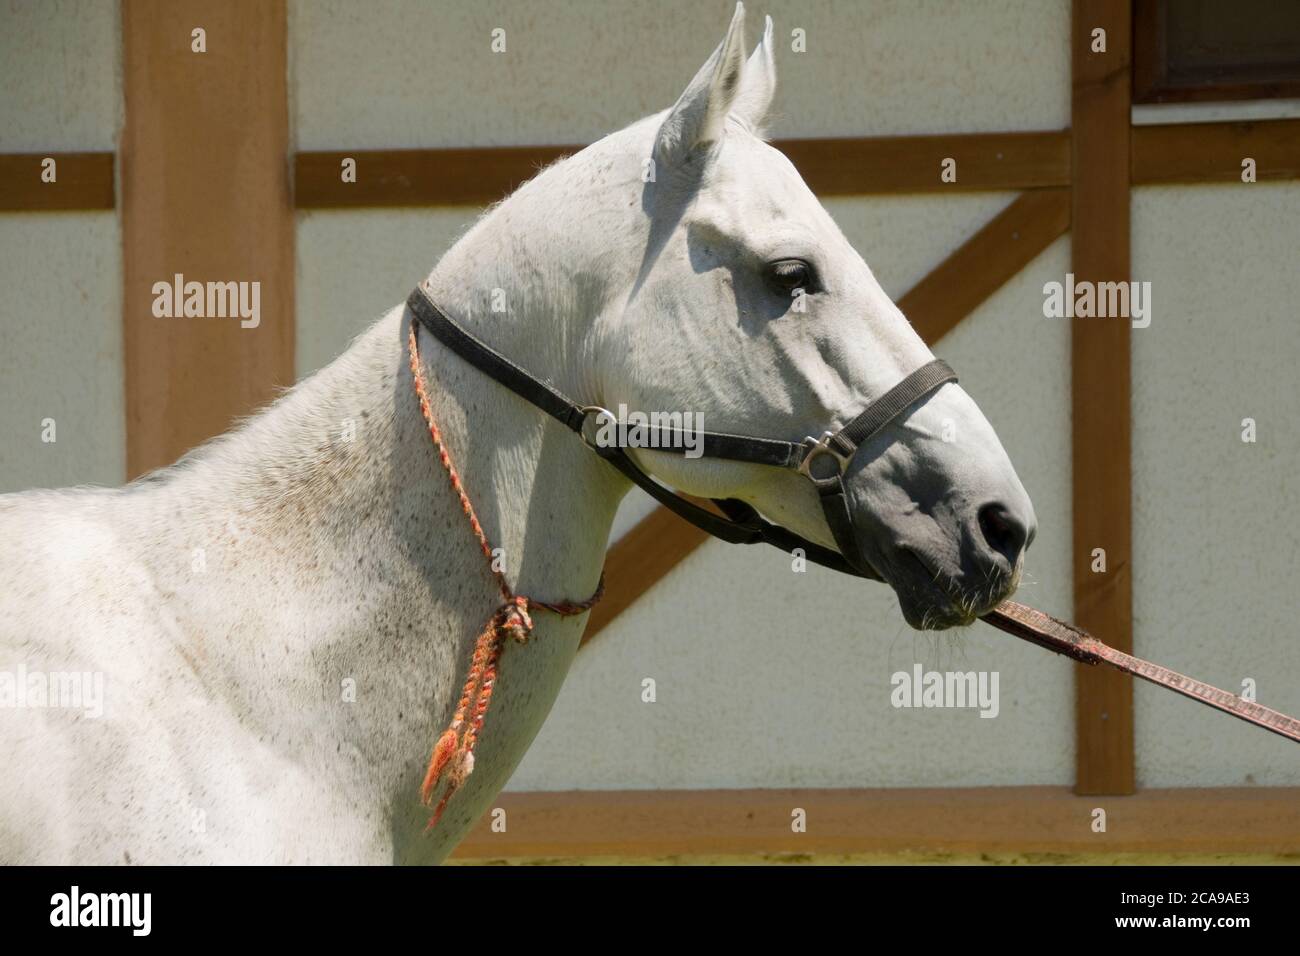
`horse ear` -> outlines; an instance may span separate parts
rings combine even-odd
[[[762,38],[746,64],[741,89],[732,108],[732,112],[750,127],[757,135],[761,135],[767,115],[773,101],[776,85],[776,78],[773,47],[773,20],[767,15]]]
[[[743,49],[744,33],[744,3],[738,3],[725,39],[704,64],[678,100],[661,126],[656,138],[655,155],[658,162],[670,166],[684,159],[696,146],[717,140],[721,135],[727,115],[741,88],[745,65]]]

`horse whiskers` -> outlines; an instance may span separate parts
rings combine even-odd
[[[991,566],[984,566],[982,584],[972,591],[965,591],[953,576],[926,562],[920,562],[931,574],[931,580],[952,603],[959,614],[959,623],[967,626],[993,606],[1003,597],[1019,588],[1023,569],[1023,560],[1019,560],[1008,576],[1003,577],[997,573],[997,569]],[[934,609],[927,609],[922,615],[921,628],[925,629],[938,617]]]

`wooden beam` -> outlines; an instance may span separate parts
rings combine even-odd
[[[112,210],[115,204],[114,173],[114,154],[110,152],[51,152],[41,153],[0,154],[0,212]],[[42,181],[46,159],[54,160],[55,182]]]
[[[605,566],[606,591],[602,599],[590,613],[581,644],[585,645],[692,552],[707,540],[709,536],[660,505],[615,543],[607,554]]]
[[[296,154],[299,207],[438,205],[439,193],[430,191],[428,169],[441,165],[458,169],[486,164],[490,186],[481,184],[467,174],[454,174],[444,201],[452,205],[492,202],[544,165],[579,148],[570,146],[455,150],[385,150]],[[1025,186],[1051,185],[1062,168],[1068,181],[1068,158],[1063,168],[1053,152],[1062,147],[1068,155],[1069,130],[1024,134],[976,134],[972,136],[790,141],[779,144],[798,154],[821,195],[927,190],[933,185],[919,180],[916,166],[877,178],[874,184],[860,184],[861,170],[824,163],[828,144],[842,142],[846,156],[874,153],[873,166],[888,152],[915,150],[919,141],[934,140],[933,156],[963,155],[958,169],[970,177],[950,187],[957,190],[993,189],[996,181],[1010,183],[1019,176]],[[1300,179],[1300,119],[1136,126],[1132,134],[1132,180],[1135,185],[1240,182],[1241,158],[1256,158],[1259,181]],[[113,209],[114,205],[114,154],[106,152],[56,153],[0,154],[0,212]],[[354,185],[357,192],[344,195],[337,161],[347,155],[360,157],[372,174]],[[1013,161],[1001,168],[990,143],[999,138],[1029,137],[1022,152],[1010,152]],[[48,156],[58,160],[57,187],[40,182],[40,162]],[[906,148],[889,144],[892,139],[911,144]],[[809,149],[800,143],[823,144]]]
[[[572,857],[656,857],[701,855],[826,854],[1172,853],[1293,854],[1300,852],[1300,788],[1245,788],[1146,790],[1135,796],[1104,798],[1077,796],[1064,787],[1030,786],[1001,788],[773,790],[505,792],[494,803],[506,811],[506,832],[493,832],[487,816],[458,847],[452,858],[463,860]],[[806,833],[791,832],[792,812],[798,807],[806,811]],[[1093,810],[1106,810],[1106,832],[1093,832]]]
[[[897,137],[781,140],[772,143],[790,158],[813,191],[821,196],[1018,189],[1069,185],[1069,131]],[[503,198],[547,164],[584,148],[580,145],[304,152],[295,155],[295,201],[298,208],[483,205]],[[939,166],[945,157],[957,160],[957,182],[942,183]],[[343,182],[342,172],[345,159],[356,161],[356,182]]]
[[[1133,126],[1131,136],[1131,181],[1133,185],[1221,183],[1242,184],[1242,160],[1249,157],[1256,161],[1257,181],[1300,179],[1300,119]]]
[[[299,207],[453,205],[493,202],[545,164],[578,150],[577,146],[449,150],[382,150],[296,154]],[[917,151],[923,141],[934,140],[933,157],[961,153],[964,180],[945,188],[968,191],[1001,188],[1068,185],[1069,130],[1020,134],[993,134],[875,139],[797,140],[778,142],[799,159],[821,196],[942,190],[917,174],[919,166],[895,171],[864,184],[862,170],[826,163],[830,143],[842,143],[845,157],[866,154],[877,167],[886,153]],[[1132,181],[1134,185],[1239,183],[1243,157],[1256,159],[1259,181],[1300,179],[1300,119],[1271,120],[1134,126],[1132,133]],[[0,154],[0,212],[114,209],[114,153],[107,152]],[[337,162],[346,156],[360,157],[371,174],[344,195]],[[1005,166],[991,144],[1001,139],[1014,144],[1014,137],[1028,137],[1018,153],[1014,147]],[[58,179],[53,188],[40,180],[41,162],[49,156],[58,161]],[[434,189],[428,170],[440,166],[456,169],[450,183]],[[487,168],[487,186],[471,177],[467,169]],[[1064,167],[1054,153],[1060,148],[1067,156]]]
[[[828,196],[1033,189],[1070,186],[1070,130],[1031,132],[787,140],[772,143],[791,159],[815,194]],[[297,208],[340,208],[483,205],[503,198],[549,163],[584,148],[580,145],[300,152],[294,158]],[[1259,162],[1261,179],[1300,179],[1296,144],[1300,119],[1238,123],[1215,123],[1136,127],[1133,136],[1134,183],[1180,182],[1189,183],[1232,181],[1240,172],[1240,157],[1250,154]],[[944,184],[938,176],[942,158],[957,160],[957,182]],[[344,159],[357,161],[357,182],[344,183],[341,174]],[[1236,166],[1225,165],[1235,156]]]
[[[126,0],[122,7],[126,121],[121,143],[125,360],[128,474],[132,477],[172,461],[188,449],[214,435],[294,381],[294,221],[289,192],[285,3],[281,0],[236,0],[216,5],[200,0]],[[157,318],[153,313],[155,282],[172,283],[178,273],[188,282],[260,282],[260,324],[245,329],[240,318]],[[206,52],[191,52],[191,30],[206,30]]]
[[[772,144],[788,156],[815,195],[830,196],[967,191],[995,191],[1068,186],[1070,181],[1069,130],[1051,131],[825,139],[779,140]],[[940,178],[942,161],[948,158],[956,160],[956,181],[946,184]]]
[[[921,280],[898,301],[898,305],[927,344],[933,345],[991,295],[1069,229],[1071,209],[1070,190],[1058,188],[1025,192]]]
[[[1130,322],[1123,318],[1076,318],[1071,321],[1072,365],[1073,584],[1075,622],[1118,649],[1132,653],[1131,522]],[[1127,282],[1130,277],[1130,6],[1128,0],[1075,0],[1073,10],[1073,156],[1072,264],[1076,282]],[[1080,794],[1131,794],[1135,787],[1132,678],[1108,668],[1076,668],[1076,787]],[[1094,29],[1105,29],[1105,52],[1092,52]],[[1096,571],[1098,549],[1104,552],[1105,571]]]
[[[294,158],[295,204],[297,208],[338,208],[485,205],[500,200],[536,174],[544,165],[583,149],[580,145],[550,146],[331,151],[297,153]],[[350,159],[355,161],[356,182],[343,182],[343,162]]]
[[[1068,189],[1044,189],[1023,194],[915,285],[898,303],[927,344],[933,344],[1069,228],[1070,202]],[[610,548],[606,563],[606,595],[591,613],[582,642],[584,646],[707,539],[707,535],[660,506]]]

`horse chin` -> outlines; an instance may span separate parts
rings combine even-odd
[[[933,569],[934,563],[915,551],[907,548],[900,548],[891,560],[879,561],[876,565],[884,580],[895,590],[904,619],[913,629],[938,631],[956,627],[970,626],[988,608],[976,604],[945,585],[951,580],[941,572]]]
[[[951,598],[932,582],[912,582],[894,586],[904,619],[913,629],[939,631],[961,626],[967,626],[976,620],[976,614],[965,611]]]

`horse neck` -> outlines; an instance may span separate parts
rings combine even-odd
[[[407,353],[410,313],[398,307],[364,333],[345,354],[242,427],[163,476],[157,495],[148,495],[155,534],[145,549],[161,586],[180,597],[185,610],[178,632],[208,644],[181,650],[233,697],[251,724],[274,726],[277,737],[296,750],[334,749],[337,736],[362,732],[336,716],[339,705],[317,691],[358,670],[389,688],[403,688],[384,702],[387,722],[371,730],[392,745],[391,760],[374,769],[383,776],[427,744],[427,717],[406,741],[399,729],[415,714],[428,714],[431,693],[445,709],[452,706],[467,646],[501,598],[484,557],[444,473],[414,393]],[[564,427],[421,333],[418,345],[431,411],[487,537],[503,558],[506,579],[515,592],[546,602],[586,600],[596,589],[612,519],[628,484]],[[506,321],[488,321],[492,313],[460,308],[454,294],[439,301],[501,352],[577,397],[584,396],[583,330],[568,319],[585,314],[532,289]],[[468,290],[484,282],[468,264],[499,261],[477,243],[496,239],[493,230],[479,230],[452,259]],[[286,671],[312,690],[308,702],[284,697]],[[207,574],[174,573],[205,547]]]
[[[598,145],[549,168],[485,216],[443,257],[426,280],[435,302],[462,327],[580,405],[601,405],[599,319],[638,260],[638,228],[621,192],[612,186],[604,151]],[[538,586],[552,594],[578,599],[590,593],[617,505],[629,485],[567,429],[480,371],[469,366],[421,330],[421,353],[434,393],[430,397],[434,419],[452,424],[454,448],[464,448],[471,490],[474,473],[494,475],[493,513],[479,514],[486,528],[496,527],[510,567],[523,571],[522,587]],[[556,563],[573,562],[587,571],[577,575],[589,587],[558,587]],[[584,551],[584,558],[564,554],[569,549]]]
[[[640,195],[638,150],[628,145],[646,137],[643,129],[631,128],[545,170],[485,216],[442,258],[426,280],[435,302],[462,327],[580,405],[602,405],[600,319],[634,279],[646,238],[646,224],[627,198]],[[429,382],[431,411],[445,433],[490,540],[503,548],[508,575],[519,574],[517,588],[541,599],[581,599],[593,592],[615,510],[630,484],[589,450],[572,432],[450,352],[421,329],[419,346]]]

